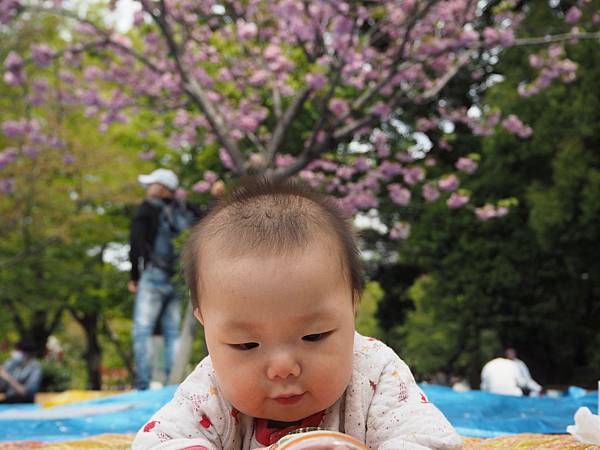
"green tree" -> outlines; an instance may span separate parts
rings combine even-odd
[[[426,276],[419,278],[410,291],[414,309],[403,324],[394,327],[388,338],[419,371],[430,373],[440,370],[466,375],[477,386],[481,364],[503,345],[510,344],[516,347],[543,383],[591,385],[598,369],[596,325],[600,319],[598,302],[600,266],[594,253],[600,238],[597,224],[600,205],[599,176],[599,97],[595,86],[600,76],[599,50],[596,42],[582,42],[566,45],[567,56],[579,65],[577,79],[571,83],[552,86],[533,97],[524,98],[515,94],[519,83],[534,78],[527,51],[517,47],[503,54],[494,69],[505,80],[488,90],[480,107],[513,112],[533,127],[534,135],[525,142],[503,131],[476,143],[457,127],[452,136],[456,154],[448,156],[448,163],[453,163],[459,155],[482,148],[479,171],[464,184],[474,195],[474,204],[482,204],[493,199],[515,197],[519,202],[504,219],[481,222],[461,211],[450,211],[437,204],[411,210],[412,235],[398,247],[403,263],[417,265]],[[553,17],[535,9],[536,2],[528,2],[533,11],[523,27],[531,34],[554,21],[557,28],[564,26]]]

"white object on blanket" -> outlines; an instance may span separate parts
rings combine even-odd
[[[573,435],[575,438],[584,443],[600,445],[600,418],[598,415],[594,415],[587,407],[580,407],[574,415],[575,424],[567,426],[567,432]]]

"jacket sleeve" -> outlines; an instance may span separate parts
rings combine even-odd
[[[140,268],[148,257],[147,250],[147,244],[153,223],[151,206],[144,202],[139,207],[132,221],[130,232],[130,248],[129,257],[131,264],[130,280],[138,282],[140,276]]]
[[[229,450],[228,442],[235,433],[233,419],[237,416],[222,396],[215,382],[214,374],[205,359],[185,381],[178,388],[172,400],[154,414],[150,420],[139,430],[132,445],[132,449],[179,450],[185,449],[208,450]]]
[[[384,367],[378,380],[374,385],[374,393],[367,417],[367,431],[366,442],[369,447],[375,450],[424,449],[436,449],[453,450],[462,448],[462,439],[439,410],[430,402],[415,382],[414,378],[408,366],[388,347],[386,356],[389,360]]]
[[[26,379],[23,384],[26,389],[28,395],[35,395],[39,391],[42,379],[42,369],[41,365],[38,361],[34,360],[32,363],[31,371]]]

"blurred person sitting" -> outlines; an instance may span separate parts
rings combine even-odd
[[[42,367],[35,357],[35,346],[28,341],[22,340],[16,344],[15,349],[11,354],[11,356],[0,369],[0,392],[3,393],[3,398],[0,398],[0,403],[34,403],[35,394],[39,391],[42,379]]]
[[[510,347],[505,350],[505,356],[516,364],[518,368],[521,380],[520,388],[525,396],[539,396],[542,390],[542,386],[533,379],[527,366],[524,362],[517,357],[517,352],[514,348]]]
[[[500,351],[495,358],[486,363],[483,367],[481,374],[481,390],[498,394],[518,396],[524,396],[521,387],[524,383],[524,379],[521,374],[520,370],[515,362],[507,358]]]

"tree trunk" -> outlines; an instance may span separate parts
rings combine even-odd
[[[189,302],[185,314],[179,342],[179,348],[172,368],[170,374],[168,382],[170,384],[178,384],[186,377],[186,368],[191,358],[194,339],[198,328],[198,322],[193,313],[193,307],[191,302]]]
[[[96,390],[101,390],[101,356],[102,350],[98,338],[98,328],[99,316],[98,312],[77,314],[74,310],[69,310],[73,316],[82,327],[86,337],[86,349],[84,356],[86,362],[88,378],[88,388]]]
[[[88,387],[93,390],[100,390],[102,382],[101,375],[101,347],[98,338],[98,313],[90,313],[84,315],[83,327],[85,331],[87,346],[84,356],[87,364],[88,382]]]
[[[102,319],[102,327],[104,332],[106,336],[114,346],[124,365],[128,372],[128,380],[131,385],[134,379],[133,355],[131,351],[126,351],[123,346],[118,337],[113,331],[110,327],[107,320],[104,316]]]

